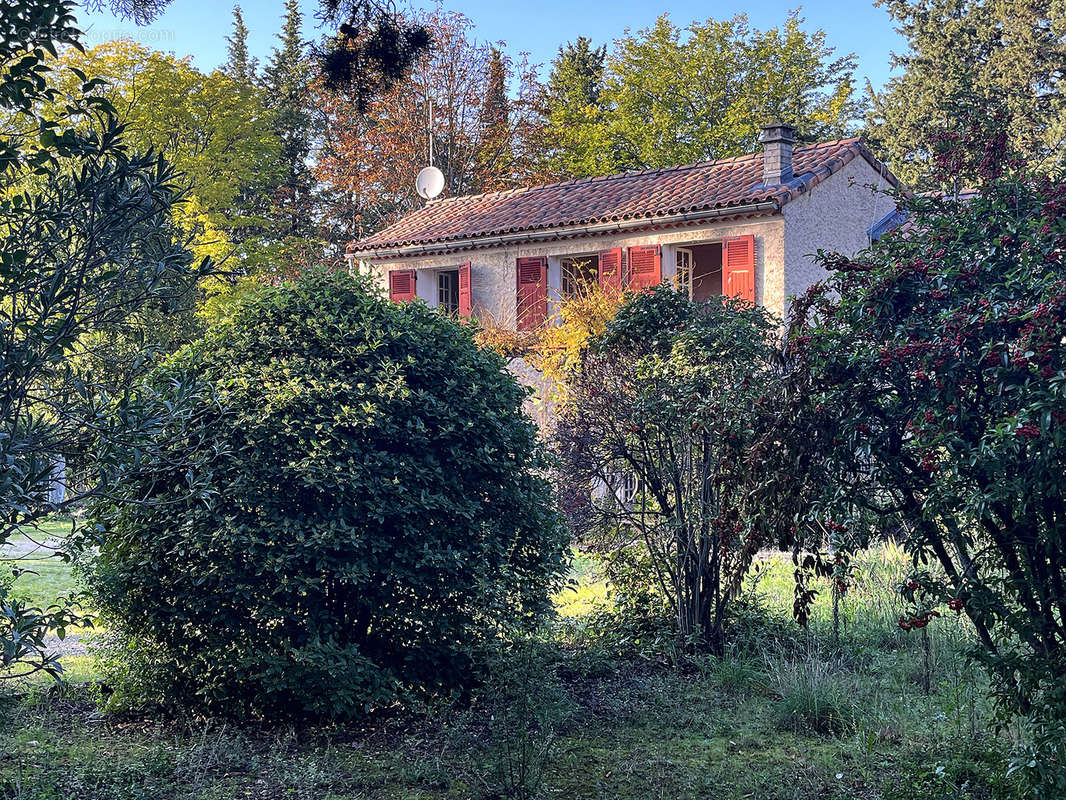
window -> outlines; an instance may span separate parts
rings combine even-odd
[[[616,502],[625,507],[631,508],[643,491],[643,484],[639,477],[633,472],[627,470],[613,473],[605,482],[604,487],[614,498]]]
[[[676,253],[676,287],[678,291],[691,296],[692,288],[693,253],[690,249],[682,248],[677,248]]]
[[[569,299],[579,296],[587,291],[588,287],[594,286],[597,282],[598,270],[598,258],[594,256],[586,257],[565,257],[560,260],[560,294],[563,299]]]
[[[620,499],[623,504],[630,507],[635,501],[641,489],[641,481],[635,473],[631,472],[626,472],[623,477],[620,495]]]
[[[459,312],[459,291],[458,270],[438,272],[438,308],[443,314],[454,315]]]

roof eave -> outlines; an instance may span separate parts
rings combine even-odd
[[[347,256],[362,260],[376,260],[420,256],[441,255],[461,250],[475,249],[588,235],[601,235],[607,233],[616,233],[663,225],[673,225],[727,218],[772,213],[779,211],[785,199],[774,197],[766,200],[742,205],[601,223],[564,226],[469,238],[380,248],[360,249],[356,247],[348,247]]]

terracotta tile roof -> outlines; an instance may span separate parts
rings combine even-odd
[[[676,214],[737,208],[769,200],[777,209],[861,155],[880,170],[882,166],[856,137],[795,148],[793,159],[794,179],[786,185],[764,186],[761,182],[763,167],[762,153],[723,160],[481,194],[432,201],[384,229],[347,247],[349,253],[372,255],[376,251],[435,246],[446,250],[451,242],[543,230],[545,238],[551,238],[554,230],[574,226],[639,220]],[[895,179],[885,170],[886,179],[895,184]]]

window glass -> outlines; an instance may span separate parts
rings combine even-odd
[[[565,257],[560,260],[561,275],[560,294],[565,299],[570,299],[584,293],[590,287],[596,285],[598,272],[598,258],[593,256],[585,257]]]
[[[458,286],[458,270],[453,271],[442,271],[438,273],[438,308],[442,313],[452,315],[457,314],[459,309]]]

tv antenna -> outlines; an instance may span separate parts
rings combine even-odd
[[[416,191],[422,199],[430,200],[438,196],[444,188],[444,175],[434,164],[433,117],[433,105],[431,99],[428,104],[428,141],[429,165],[420,170],[415,181]]]

